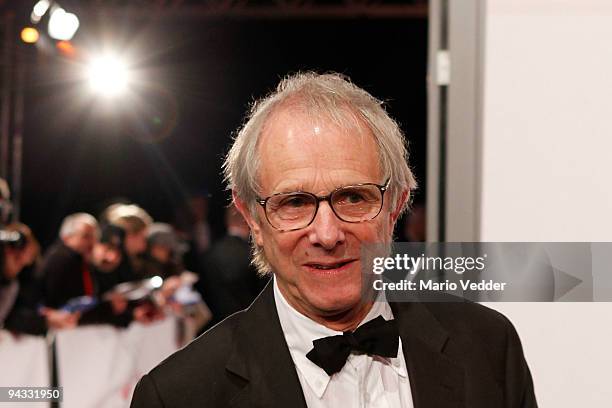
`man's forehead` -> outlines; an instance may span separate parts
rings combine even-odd
[[[357,125],[347,129],[324,117],[313,117],[303,112],[285,110],[276,114],[263,131],[258,145],[260,164],[258,175],[260,186],[265,194],[282,190],[309,189],[324,185],[327,189],[353,183],[372,182],[379,182],[380,172],[377,147],[373,135],[367,127]]]
[[[270,114],[262,130],[257,147],[275,145],[286,147],[292,143],[300,144],[306,149],[308,145],[321,143],[331,134],[335,135],[334,143],[340,143],[351,144],[357,142],[363,142],[364,138],[374,139],[372,133],[364,122],[352,113],[341,109],[335,114],[313,112],[307,111],[299,107],[289,106],[290,107],[279,108]]]
[[[77,230],[78,232],[84,234],[88,234],[96,231],[96,226],[88,222],[82,222],[78,225]]]

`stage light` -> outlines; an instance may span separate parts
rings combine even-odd
[[[115,56],[107,55],[93,60],[90,64],[88,72],[89,83],[92,89],[97,92],[107,96],[114,96],[126,90],[129,80],[129,73],[126,65]]]
[[[39,0],[35,5],[31,14],[31,20],[34,24],[38,23],[47,11],[49,9],[50,3],[49,1],[45,0]]]
[[[49,1],[45,0],[41,0],[37,2],[33,8],[33,14],[40,18],[41,17],[45,14],[48,9],[50,5]]]
[[[79,25],[79,21],[76,15],[72,13],[67,13],[63,8],[57,7],[51,11],[48,27],[48,32],[50,37],[57,40],[71,40],[78,29]]]
[[[26,43],[32,44],[37,42],[39,38],[39,35],[38,31],[34,28],[30,27],[26,27],[22,29],[20,36],[23,42]]]

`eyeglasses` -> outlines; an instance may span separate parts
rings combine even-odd
[[[358,223],[371,220],[378,216],[383,207],[384,195],[390,185],[390,178],[382,185],[367,183],[359,184],[342,187],[336,189],[326,196],[317,196],[311,193],[302,191],[286,193],[278,193],[265,198],[257,198],[257,202],[264,208],[266,217],[271,226],[280,231],[284,232],[298,230],[309,226],[315,218],[321,201],[327,201],[334,213],[340,220],[351,223]]]

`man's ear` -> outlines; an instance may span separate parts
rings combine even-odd
[[[263,240],[261,232],[261,228],[255,217],[253,217],[249,210],[248,205],[236,194],[235,190],[232,190],[232,196],[233,202],[236,208],[240,213],[243,217],[247,223],[251,231],[256,244],[259,246],[263,246]]]
[[[394,227],[401,213],[401,211],[409,197],[410,192],[409,190],[405,190],[401,192],[401,193],[391,214],[391,226]]]

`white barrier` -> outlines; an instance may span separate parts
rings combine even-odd
[[[44,387],[49,386],[49,382],[50,378],[49,371],[48,348],[44,337],[24,335],[15,336],[9,332],[0,330],[0,386],[4,387],[23,386],[37,386]],[[0,403],[3,408],[10,407],[22,408],[26,406],[22,403]],[[49,405],[45,403],[30,403],[26,404],[33,407],[44,407]]]
[[[56,353],[59,381],[63,388],[63,408],[111,407],[115,408],[128,407],[135,386],[140,377],[177,349],[177,318],[168,317],[163,320],[146,326],[136,323],[124,330],[108,326],[94,326],[58,332],[56,339]]]

